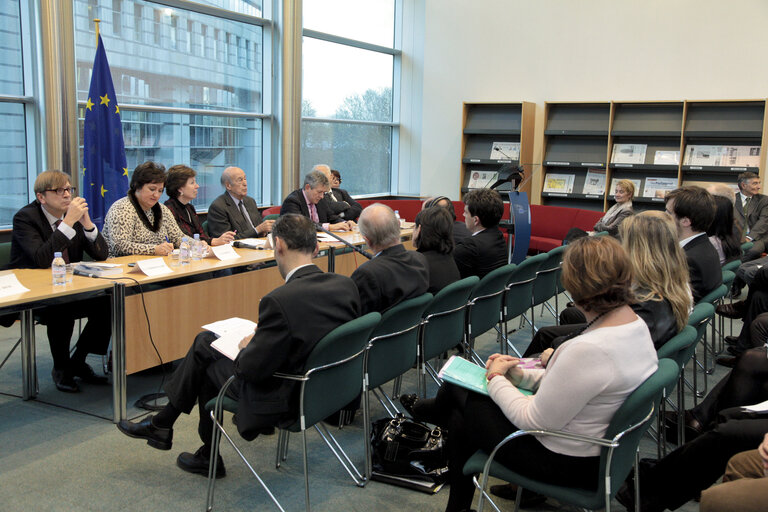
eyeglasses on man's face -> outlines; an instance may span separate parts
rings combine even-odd
[[[47,189],[44,191],[49,192],[54,192],[59,196],[64,196],[67,192],[71,195],[75,194],[76,188],[77,187],[60,187],[62,188],[51,189]]]

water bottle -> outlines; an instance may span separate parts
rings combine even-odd
[[[52,281],[54,286],[61,286],[65,285],[66,281],[66,264],[63,258],[61,252],[55,252],[51,267],[52,271]]]
[[[395,210],[395,217],[397,218],[399,226],[402,228],[403,224],[403,221],[401,217],[400,218],[399,210]]]
[[[179,259],[180,265],[188,265],[190,262],[190,247],[191,249],[189,238],[185,236],[183,237],[179,247]]]
[[[200,240],[200,234],[194,234],[194,239],[192,240],[191,253],[191,258],[193,261],[197,261],[201,260],[202,256],[203,248],[203,244]]]

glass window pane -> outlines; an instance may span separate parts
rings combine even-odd
[[[392,122],[392,102],[393,56],[305,37],[303,41],[303,116]]]
[[[96,45],[92,19],[97,16],[103,20],[100,26],[119,103],[202,108],[255,112],[262,112],[262,27],[227,20],[139,0],[127,0],[95,3],[87,0],[75,0],[75,39],[77,67],[77,96],[79,101],[86,101]],[[255,5],[256,2],[222,0],[207,2],[227,7]]]
[[[23,78],[22,53],[19,1],[2,1],[0,5],[0,94],[19,95],[24,95]]]
[[[3,157],[0,161],[0,175],[3,185],[0,194],[0,227],[7,228],[11,227],[13,215],[22,207],[28,203],[27,159],[24,108],[23,104],[7,103],[0,103],[0,153]]]
[[[197,198],[193,203],[198,210],[205,210],[212,201],[224,191],[220,183],[220,175],[226,166],[237,165],[245,171],[248,179],[249,193],[259,204],[263,204],[262,193],[262,121],[257,119],[122,110],[121,115],[129,174],[138,164],[148,160],[154,160],[168,167],[177,164],[187,164],[197,172],[197,181],[200,185]],[[80,108],[80,142],[83,136],[84,109]],[[83,146],[81,141],[80,152],[81,162]]]
[[[198,3],[212,6],[252,16],[263,17],[262,3],[261,0],[194,0]]]
[[[302,16],[304,28],[392,48],[394,39],[394,0],[304,0]]]
[[[302,142],[301,155],[302,169],[308,169],[317,164],[324,163],[341,172],[343,179],[343,188],[352,194],[390,193],[390,176],[392,145],[392,128],[388,126],[355,125],[353,124],[304,121],[302,125]]]

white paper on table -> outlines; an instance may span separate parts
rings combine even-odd
[[[234,250],[232,246],[228,244],[223,244],[225,245],[215,246],[210,248],[212,254],[220,260],[228,260],[240,258],[240,255]]]
[[[246,238],[238,240],[240,244],[255,248],[266,248],[267,244],[267,239],[263,238],[259,239],[260,238]]]
[[[0,297],[10,296],[28,292],[29,290],[20,283],[13,272],[0,274]]]
[[[338,240],[332,236],[327,234],[327,233],[322,232],[318,232],[317,234],[317,238],[318,242],[338,242]]]
[[[151,258],[153,259],[138,260],[135,267],[129,272],[134,273],[141,272],[148,276],[153,277],[168,274],[173,272],[173,270],[167,266],[163,258]]]
[[[210,344],[212,347],[224,355],[232,360],[236,358],[240,350],[239,345],[243,338],[253,334],[257,326],[255,322],[237,317],[233,317],[228,319],[205,325],[202,327],[220,336]]]
[[[752,412],[761,413],[768,413],[768,400],[761,403],[743,407],[744,410]]]

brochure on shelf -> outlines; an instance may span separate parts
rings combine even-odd
[[[583,194],[594,194],[601,195],[605,193],[606,173],[605,169],[601,169],[589,168],[587,172],[583,189]]]
[[[572,193],[575,175],[571,174],[558,174],[548,173],[546,176],[543,192],[558,193]]]
[[[472,170],[470,173],[470,177],[468,185],[468,189],[475,189],[486,188],[494,183],[498,180],[498,172]]]
[[[677,188],[677,178],[663,177],[647,177],[645,181],[645,185],[643,193],[643,197],[654,198],[664,198],[668,192]]]
[[[654,165],[679,165],[680,151],[657,150],[654,155]]]
[[[489,158],[492,160],[519,160],[520,146],[520,142],[494,142],[493,141]]]
[[[701,166],[742,167],[758,167],[760,160],[760,146],[726,146],[704,145],[691,145],[686,148],[684,165]]]
[[[647,144],[614,144],[611,159],[611,163],[640,164],[644,164],[647,147]]]

